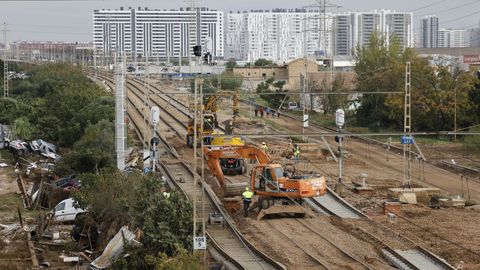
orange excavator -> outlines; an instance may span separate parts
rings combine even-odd
[[[261,164],[256,166],[252,169],[250,186],[252,191],[258,198],[258,203],[260,210],[257,220],[266,216],[280,214],[293,214],[299,217],[303,217],[307,214],[307,210],[304,206],[304,199],[324,195],[326,192],[326,181],[323,176],[315,175],[309,175],[295,176],[295,171],[290,176],[280,164]]]
[[[225,186],[225,175],[236,175],[245,174],[247,170],[245,162],[247,160],[255,161],[256,163],[263,164],[270,162],[270,157],[262,150],[255,146],[243,145],[234,146],[233,144],[229,146],[211,147],[204,147],[204,153],[207,158],[207,164],[211,172],[218,180],[221,186]]]
[[[259,148],[255,146],[243,145],[237,146],[227,146],[204,148],[204,153],[207,157],[207,164],[211,172],[217,179],[222,187],[226,188],[225,174],[229,174],[231,169],[235,173],[244,174],[246,170],[245,160],[253,160],[257,164],[252,169],[250,183],[246,182],[239,195],[244,191],[244,187],[249,186],[256,196],[258,196],[258,205],[260,209],[257,219],[261,219],[265,216],[280,214],[293,214],[296,216],[305,216],[308,211],[303,205],[304,199],[326,194],[326,182],[324,176],[314,175],[308,175],[296,176],[294,166],[289,164],[284,167],[280,164],[272,163],[269,155]],[[287,167],[292,166],[293,170]]]

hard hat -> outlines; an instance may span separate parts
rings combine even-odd
[[[245,190],[248,191],[249,191],[249,187],[246,187]]]
[[[262,142],[262,145],[266,145],[266,142]]]

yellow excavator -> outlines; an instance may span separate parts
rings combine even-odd
[[[204,139],[204,144],[210,145],[213,138],[209,136],[220,132],[218,130],[219,124],[218,126],[217,112],[218,108],[217,104],[221,96],[222,97],[231,97],[233,94],[233,112],[234,116],[231,124],[232,128],[234,126],[235,118],[239,112],[239,93],[235,92],[221,91],[222,92],[217,92],[211,95],[204,101],[202,106],[197,106],[193,105],[189,106],[191,112],[197,110],[201,110],[203,114],[203,130],[200,122],[197,122],[197,139],[203,137]],[[189,121],[187,128],[186,143],[190,147],[194,147],[194,131],[195,133],[194,124],[194,120],[192,117]]]

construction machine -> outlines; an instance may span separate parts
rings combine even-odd
[[[204,137],[204,144],[210,144],[213,138],[209,136],[215,133],[219,127],[218,123],[217,112],[218,108],[217,104],[220,97],[228,97],[233,95],[233,113],[232,126],[234,126],[235,118],[239,111],[239,93],[235,92],[221,91],[208,96],[208,98],[202,102],[202,106],[195,106],[194,101],[189,107],[191,112],[194,112],[196,110],[200,110],[203,115],[204,122],[203,125],[203,131],[201,127],[201,123],[197,122],[197,139],[203,137]],[[186,142],[189,147],[193,147],[194,141],[194,119],[190,118],[188,125],[187,130]]]
[[[248,145],[240,144],[244,141],[239,141],[239,138],[231,138],[228,145],[226,144],[219,146],[204,147],[204,153],[207,158],[207,164],[211,172],[217,179],[222,188],[226,186],[225,175],[238,175],[245,174],[247,170],[246,164],[246,160],[257,162],[261,164],[270,162],[270,157],[264,151],[257,147],[252,145]],[[240,190],[243,190],[247,183],[243,183]],[[228,139],[221,137],[224,142],[228,142]]]
[[[297,217],[304,217],[307,213],[307,208],[303,207],[304,203],[304,199],[324,195],[326,192],[326,181],[323,176],[315,175],[307,175],[299,176],[289,175],[280,164],[261,164],[256,166],[252,169],[250,186],[252,191],[258,198],[258,205],[260,209],[257,219],[261,219],[266,216],[280,214],[293,214]]]
[[[216,114],[203,114],[203,131],[202,126],[197,120],[196,130],[197,128],[197,139],[204,137],[204,144],[209,144],[212,138],[208,135],[213,135],[218,127],[218,124]],[[190,147],[194,147],[194,136],[195,132],[194,128],[195,124],[193,118],[191,118],[187,127],[186,144]]]

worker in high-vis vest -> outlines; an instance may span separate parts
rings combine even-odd
[[[249,190],[249,187],[247,187],[246,186],[245,191],[242,195],[243,196],[244,208],[244,216],[247,217],[248,215],[248,210],[254,194],[253,192]]]
[[[293,151],[294,159],[296,164],[300,163],[299,162],[299,160],[300,150],[298,144],[294,144]]]
[[[268,154],[269,148],[267,144],[265,143],[267,142],[262,142],[262,148],[265,153]]]

